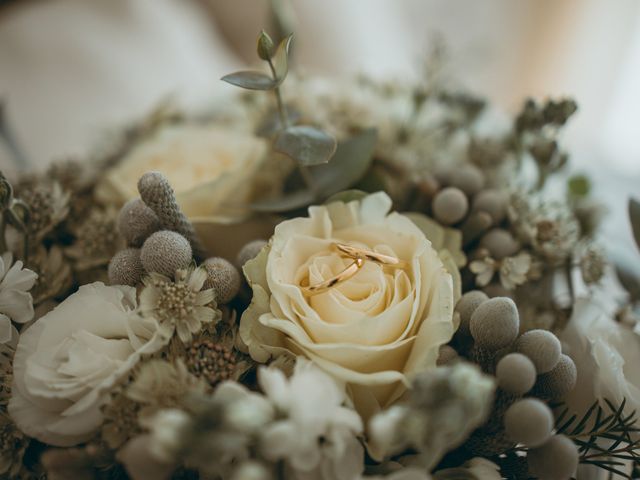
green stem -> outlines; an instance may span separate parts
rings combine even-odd
[[[307,167],[296,162],[297,167],[304,182],[307,188],[312,192],[315,199],[319,198],[319,191],[311,173]],[[282,97],[279,86],[274,89],[281,126],[281,131],[289,127],[288,115]],[[272,60],[269,58],[268,63],[274,80],[277,80],[277,75]]]

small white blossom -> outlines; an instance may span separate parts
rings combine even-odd
[[[258,374],[260,385],[268,398],[284,418],[274,422],[265,428],[261,437],[261,452],[269,461],[284,460],[292,478],[310,478],[344,480],[350,480],[358,477],[363,469],[364,451],[356,436],[362,432],[363,428],[362,420],[354,410],[343,406],[346,399],[342,386],[310,362],[299,360],[292,377],[288,380],[281,371],[273,368],[262,368]]]
[[[29,291],[33,286],[38,276],[31,270],[23,268],[22,260],[14,262],[11,252],[6,252],[0,258],[0,343],[6,343],[17,337],[17,332],[11,321],[24,324],[34,317],[33,299]]]
[[[531,257],[527,252],[522,252],[515,256],[504,258],[501,263],[499,273],[500,271],[500,280],[503,287],[508,290],[513,290],[518,286],[524,284],[527,280],[527,274],[529,273],[532,262]]]

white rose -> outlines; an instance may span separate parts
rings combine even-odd
[[[619,406],[625,397],[627,413],[640,408],[640,338],[626,326],[621,324],[611,317],[605,306],[591,298],[579,298],[574,305],[572,316],[567,327],[562,333],[560,338],[567,348],[567,352],[576,363],[578,375],[576,387],[565,397],[566,404],[577,413],[582,415],[597,399],[603,406],[605,398]]]
[[[249,133],[213,125],[184,123],[164,127],[132,148],[113,169],[107,172],[98,189],[99,196],[113,202],[122,202],[138,196],[137,181],[147,171],[160,171],[166,176],[176,193],[179,204],[186,215],[194,222],[244,214],[252,191],[251,179],[257,171],[268,151],[268,145],[265,140]]]
[[[406,389],[413,372],[435,367],[440,346],[448,342],[455,330],[452,314],[454,305],[453,281],[430,242],[410,219],[398,213],[390,213],[391,199],[382,192],[348,203],[339,202],[309,208],[309,218],[296,218],[279,224],[269,245],[243,268],[253,291],[253,301],[241,319],[240,336],[251,356],[260,363],[289,351],[309,358],[334,377],[346,383],[355,406],[365,418],[398,399]],[[367,261],[356,275],[322,294],[306,298],[300,287],[302,281],[316,284],[331,278],[348,266],[351,261],[338,255],[330,246],[336,241],[353,244],[401,259],[410,265],[404,269],[386,269],[372,261]]]
[[[90,439],[102,422],[101,407],[109,390],[130,371],[142,355],[157,351],[162,345],[161,337],[155,332],[155,324],[138,316],[136,312],[136,292],[134,288],[121,286],[106,286],[99,281],[82,287],[54,309],[39,319],[21,334],[14,359],[14,377],[9,405],[9,413],[20,429],[29,435],[49,444],[57,446],[70,446]]]

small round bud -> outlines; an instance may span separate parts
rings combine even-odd
[[[442,345],[439,350],[439,355],[437,361],[437,366],[445,365],[449,363],[458,358],[458,354],[455,349],[448,345]]]
[[[457,188],[449,187],[438,192],[434,198],[432,205],[434,216],[440,222],[446,225],[451,225],[456,223],[463,219],[468,210],[468,202],[467,198],[463,192]]]
[[[494,351],[509,345],[516,339],[519,329],[519,317],[516,305],[510,298],[502,297],[495,297],[484,302],[478,307],[472,315],[470,321],[470,332],[478,346]]]
[[[484,234],[480,241],[480,246],[486,248],[494,259],[499,260],[514,255],[518,250],[520,246],[518,242],[514,238],[511,233],[506,230],[498,228],[495,228]]]
[[[472,196],[479,192],[483,188],[485,181],[484,175],[480,169],[474,165],[470,164],[462,166],[454,171],[451,176],[450,183],[451,186],[456,187],[463,191],[467,196]]]
[[[213,288],[216,294],[216,301],[220,304],[225,304],[230,302],[239,292],[241,285],[241,278],[239,273],[235,266],[225,259],[220,257],[212,257],[204,261],[203,266],[207,272],[208,277],[204,285],[205,289]]]
[[[161,228],[159,219],[155,213],[141,199],[137,198],[129,201],[123,206],[119,213],[117,223],[119,231],[126,241],[129,246],[137,247],[141,247],[147,237]]]
[[[236,260],[236,266],[241,270],[245,263],[252,259],[256,257],[259,253],[267,244],[267,242],[263,240],[254,240],[244,245],[237,255]]]
[[[553,369],[548,372],[538,376],[534,389],[534,393],[538,396],[545,399],[560,400],[571,391],[575,387],[577,380],[577,369],[575,363],[569,356],[562,354],[559,360]]]
[[[267,61],[271,59],[273,55],[274,47],[274,43],[270,36],[264,31],[261,31],[257,41],[257,54],[262,60]]]
[[[516,351],[525,355],[532,361],[536,368],[538,374],[546,373],[553,369],[559,361],[561,353],[561,344],[558,338],[552,333],[546,330],[536,329],[525,333],[518,338],[515,344]]]
[[[140,283],[144,274],[144,270],[140,256],[140,249],[134,248],[127,248],[116,253],[112,258],[108,267],[108,274],[109,282],[113,285],[124,285],[135,286]]]
[[[473,290],[464,294],[456,304],[455,311],[459,313],[460,317],[460,321],[459,332],[464,335],[470,335],[469,324],[472,315],[480,304],[489,299],[489,297],[484,292],[477,290]]]
[[[529,466],[529,472],[538,478],[545,480],[568,480],[573,477],[577,469],[579,460],[579,456],[577,447],[573,441],[564,435],[555,435],[541,446],[530,450],[527,455],[527,459]]]
[[[518,401],[509,407],[505,413],[504,420],[505,430],[507,434],[514,442],[521,443],[529,447],[536,447],[541,445],[549,439],[552,433],[554,426],[554,418],[551,409],[543,402],[537,399],[531,398],[527,398]]]
[[[497,190],[489,189],[481,191],[474,197],[473,202],[472,211],[476,212],[480,211],[488,213],[491,217],[494,224],[498,224],[505,218],[507,209],[507,202],[504,194]]]
[[[502,390],[515,395],[522,395],[529,391],[534,385],[536,381],[536,370],[534,365],[528,357],[519,353],[511,353],[506,355],[497,363],[496,370],[496,376],[498,381],[498,385]]]
[[[156,272],[171,278],[174,277],[176,270],[187,268],[192,260],[192,250],[189,241],[181,235],[175,232],[167,230],[163,230],[154,233],[145,241],[141,250],[141,258],[143,266],[147,272]]]

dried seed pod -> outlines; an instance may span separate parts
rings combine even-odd
[[[545,399],[560,400],[571,391],[575,387],[577,380],[577,369],[575,363],[569,356],[562,354],[559,360],[553,369],[548,372],[538,376],[536,383],[533,390],[534,394],[539,397]]]
[[[479,192],[473,199],[472,211],[475,212],[480,212],[479,211],[488,213],[491,217],[494,225],[499,224],[505,218],[507,210],[507,198],[502,192],[492,189],[487,189]]]
[[[451,174],[450,185],[459,189],[467,195],[472,196],[479,192],[484,187],[485,179],[483,172],[477,167],[471,164],[467,164],[459,167]]]
[[[108,274],[109,280],[112,285],[124,285],[135,286],[140,283],[145,272],[142,264],[140,255],[141,253],[140,249],[134,248],[127,248],[116,253],[112,258],[108,267]]]
[[[155,212],[159,219],[163,229],[173,231],[178,233],[185,237],[189,242],[196,257],[201,258],[203,254],[203,250],[197,237],[194,228],[190,222],[182,212],[176,200],[175,194],[168,181],[160,172],[147,172],[138,180],[138,190],[143,201],[148,206]]]
[[[463,192],[457,188],[453,187],[448,187],[438,192],[434,198],[432,205],[434,216],[440,222],[446,225],[451,225],[457,223],[463,219],[467,213],[469,207],[467,198]]]
[[[518,353],[506,354],[497,364],[496,369],[496,375],[499,387],[505,391],[517,395],[523,395],[527,392],[532,389],[536,381],[536,370],[534,365],[529,358],[522,354]]]
[[[561,351],[561,344],[558,338],[552,333],[546,330],[538,329],[527,331],[517,339],[514,347],[516,351],[525,355],[532,361],[536,368],[538,374],[546,373],[553,369],[557,364],[560,359]]]
[[[472,315],[480,304],[489,299],[489,297],[483,292],[479,290],[474,290],[464,293],[458,302],[454,310],[460,314],[460,325],[458,331],[462,334],[466,336],[470,335],[469,324]]]
[[[213,288],[216,294],[216,301],[220,304],[225,304],[230,302],[239,292],[241,285],[241,278],[239,273],[235,266],[225,259],[220,257],[213,257],[206,260],[202,265],[207,272],[208,277],[204,285],[205,289]]]
[[[520,247],[519,243],[515,239],[509,231],[498,228],[494,228],[483,235],[480,241],[480,246],[486,248],[494,259],[499,260],[514,255]]]
[[[263,248],[267,245],[266,241],[261,239],[252,241],[243,246],[239,252],[236,258],[236,266],[241,270],[245,263],[252,259],[256,257]]]
[[[157,216],[152,209],[147,206],[140,198],[136,198],[129,201],[123,206],[119,213],[117,223],[119,231],[126,241],[129,246],[136,247],[141,247],[147,237],[161,228],[160,222]]]
[[[519,329],[519,315],[515,303],[510,298],[504,297],[496,297],[491,299],[487,300],[477,307],[470,320],[470,332],[478,346],[491,350],[496,351],[509,345],[516,339]]]
[[[529,470],[535,477],[546,480],[568,480],[573,477],[577,469],[579,458],[577,446],[572,440],[563,435],[555,435],[541,446],[530,450],[527,455],[527,459],[529,466]]]
[[[526,398],[516,402],[507,409],[504,418],[505,430],[507,434],[514,442],[523,444],[529,447],[536,447],[541,445],[550,438],[554,425],[554,418],[551,409],[543,402],[537,399],[531,398]]]
[[[141,259],[144,269],[148,272],[157,272],[170,278],[174,277],[176,270],[187,268],[192,260],[192,251],[191,246],[188,240],[177,232],[165,230],[154,233],[145,241],[141,250]]]

